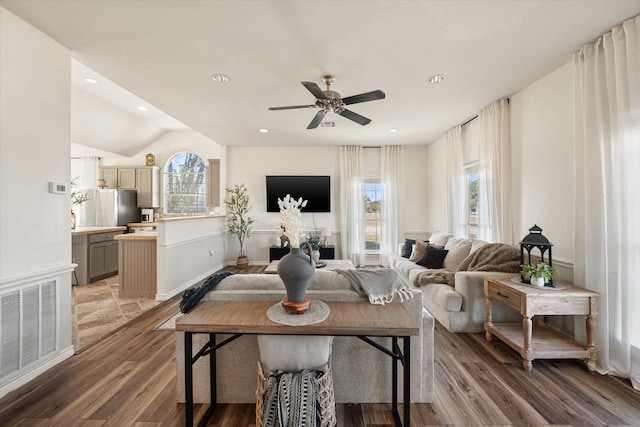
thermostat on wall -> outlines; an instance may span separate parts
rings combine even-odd
[[[59,194],[66,194],[67,190],[66,184],[60,182],[56,182],[50,181],[49,184],[49,191],[50,193]]]

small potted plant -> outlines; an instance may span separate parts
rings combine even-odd
[[[72,190],[71,195],[71,228],[74,229],[76,228],[76,215],[73,209],[76,206],[78,206],[85,202],[89,200],[88,194],[84,192],[76,190]],[[73,189],[77,184],[78,176],[71,181],[71,186]]]
[[[536,277],[538,278],[542,277],[543,278],[545,283],[547,283],[552,280],[553,276],[554,270],[551,266],[543,262],[537,265],[536,272]]]
[[[529,281],[534,274],[536,270],[535,264],[521,264],[520,266],[521,274],[523,281]]]
[[[236,262],[237,268],[247,268],[249,263],[248,258],[245,254],[243,248],[245,238],[248,237],[254,221],[247,215],[251,208],[249,204],[249,199],[246,186],[243,184],[237,184],[231,189],[226,189],[226,192],[230,195],[229,199],[224,201],[227,211],[227,224],[229,232],[235,234],[238,238],[240,246],[240,250]]]
[[[542,287],[553,278],[553,268],[547,264],[542,262],[538,264],[522,264],[520,265],[522,280],[527,281],[533,285]]]
[[[312,256],[313,260],[317,263],[319,259],[320,255],[319,251],[322,245],[321,238],[320,236],[316,236],[310,235],[307,240],[311,246],[312,250]]]

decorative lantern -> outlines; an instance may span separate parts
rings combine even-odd
[[[552,267],[552,244],[542,233],[542,229],[534,224],[534,226],[529,229],[529,234],[523,238],[520,244],[520,264],[531,264],[532,249],[538,248],[540,255],[540,262],[543,262]],[[551,278],[548,283],[549,286],[553,286],[553,281]],[[526,280],[521,273],[521,280],[526,283]],[[545,260],[545,255],[548,251],[547,257]]]

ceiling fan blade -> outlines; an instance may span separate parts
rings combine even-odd
[[[304,81],[303,80],[302,85],[308,90],[318,99],[327,99],[327,97],[317,84],[312,82]]]
[[[318,126],[322,121],[326,114],[326,110],[320,110],[315,116],[308,126],[307,129],[313,129],[318,127]]]
[[[384,92],[380,90],[376,90],[370,92],[364,93],[343,98],[342,100],[345,105],[347,105],[364,102],[376,100],[380,99],[384,99],[386,96]]]
[[[371,120],[365,117],[347,109],[344,109],[342,112],[338,113],[338,114],[359,124],[364,126],[368,124],[372,121]]]
[[[268,110],[287,110],[292,109],[311,108],[317,108],[317,105],[313,104],[311,105],[301,105],[293,106],[273,107],[269,107]]]

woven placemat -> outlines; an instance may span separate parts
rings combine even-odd
[[[327,318],[330,312],[329,306],[322,301],[312,300],[309,309],[303,314],[291,314],[287,313],[282,305],[282,301],[270,307],[267,311],[267,315],[268,319],[276,323],[292,326],[303,326],[322,322]]]

